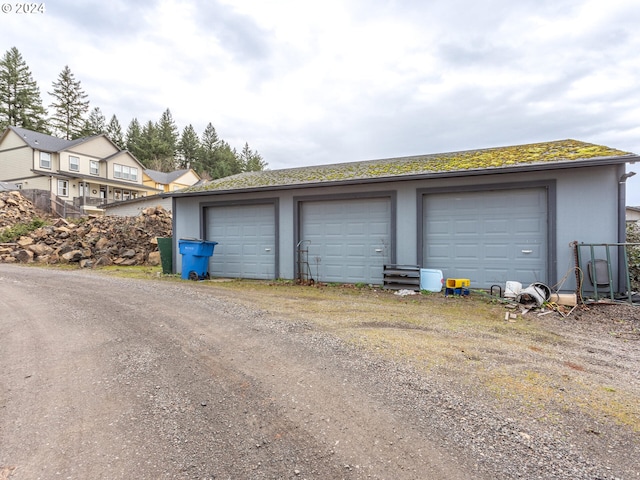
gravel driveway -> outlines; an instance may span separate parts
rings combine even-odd
[[[454,479],[546,478],[587,479],[639,478],[640,435],[635,426],[638,404],[638,338],[609,336],[595,344],[583,328],[575,327],[571,339],[558,340],[555,352],[581,351],[595,360],[585,368],[585,359],[561,359],[574,365],[571,371],[598,370],[608,388],[627,389],[631,404],[622,409],[633,417],[627,422],[582,414],[585,410],[558,402],[558,410],[541,412],[538,404],[525,402],[495,381],[488,385],[486,373],[462,376],[454,363],[426,368],[419,362],[383,351],[384,341],[375,346],[308,320],[312,316],[325,318],[312,299],[284,297],[276,301],[277,288],[266,296],[247,290],[225,288],[209,282],[183,282],[118,278],[94,272],[31,268],[0,264],[0,479]],[[370,329],[378,323],[373,312],[386,308],[372,297]],[[541,347],[527,339],[532,356]],[[344,317],[365,315],[342,308]],[[519,363],[502,356],[503,366]],[[406,301],[405,308],[422,308]],[[618,387],[613,374],[627,387]]]

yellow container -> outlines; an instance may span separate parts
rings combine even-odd
[[[467,287],[471,284],[469,279],[456,279],[448,278],[446,281],[446,287],[449,288],[458,288]]]

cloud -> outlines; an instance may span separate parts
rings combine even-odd
[[[468,0],[398,1],[328,0],[321,2],[238,0],[169,0],[99,3],[62,0],[47,5],[46,15],[0,17],[0,42],[19,48],[44,94],[67,64],[88,93],[92,106],[99,106],[108,118],[115,113],[125,129],[134,116],[142,123],[157,120],[168,107],[181,130],[191,123],[199,134],[211,121],[221,137],[238,149],[247,142],[274,168],[468,149],[568,138],[589,141],[640,153],[640,91],[639,36],[635,33],[640,17],[636,0],[577,0]]]
[[[134,39],[142,32],[153,26],[149,15],[161,4],[161,0],[143,0],[134,2],[123,0],[112,0],[108,2],[101,2],[93,0],[87,0],[80,2],[73,0],[56,0],[55,4],[47,4],[47,21],[51,21],[62,28],[68,28],[72,37],[83,39],[91,42],[108,43],[108,39],[117,38],[121,41]]]

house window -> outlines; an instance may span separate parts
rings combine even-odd
[[[94,175],[98,175],[99,173],[99,165],[97,161],[91,160],[90,163],[90,174]]]
[[[49,153],[45,152],[40,152],[40,168],[44,168],[49,169],[51,168],[51,156]]]
[[[68,196],[68,181],[66,180],[58,180],[58,196],[60,196],[64,197]]]
[[[74,156],[70,156],[69,159],[69,170],[72,171],[79,171],[79,158]]]
[[[127,190],[123,190],[123,200],[129,200],[131,197],[131,192]]]
[[[114,189],[113,192],[113,196],[114,200],[122,200],[122,190],[118,189]]]
[[[114,164],[114,178],[118,178],[126,180],[130,180],[137,181],[138,177],[138,169],[135,167],[131,167],[123,165],[118,164]]]

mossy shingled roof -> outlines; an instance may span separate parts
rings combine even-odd
[[[633,154],[608,147],[572,140],[550,142],[447,153],[385,159],[254,172],[248,172],[215,180],[203,185],[182,190],[186,193],[196,192],[239,190],[286,186],[353,181],[421,175],[442,174],[458,172],[501,169],[538,164],[558,163],[609,157],[633,156]]]

